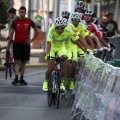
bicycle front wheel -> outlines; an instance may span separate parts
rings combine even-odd
[[[51,107],[53,98],[52,91],[52,76],[51,76],[48,82],[48,91],[47,96],[48,106]]]

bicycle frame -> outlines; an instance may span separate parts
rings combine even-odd
[[[60,62],[64,61],[63,57],[62,60],[60,57],[56,57],[52,59],[56,60],[55,61],[55,69],[56,71],[54,71],[54,69],[49,80],[48,85],[49,86],[48,89],[49,87],[48,92],[48,104],[50,108],[52,104],[52,102],[54,106],[55,104],[57,109],[59,108],[60,95],[60,91],[61,77],[61,69],[62,63]],[[56,72],[56,75],[57,79],[55,80],[53,80],[53,76],[55,72]]]

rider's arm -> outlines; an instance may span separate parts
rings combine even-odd
[[[100,42],[106,47],[110,47],[108,45],[102,37],[99,37]]]
[[[101,45],[99,40],[96,35],[92,34],[91,39],[94,40],[98,49],[101,48]]]
[[[79,41],[83,47],[87,50],[88,49],[90,49],[85,39],[79,34]]]
[[[47,41],[47,49],[46,53],[47,55],[50,54],[51,44],[51,42]]]
[[[86,52],[86,50],[83,46],[79,41],[79,39],[75,41],[74,42],[71,38],[72,43],[74,43],[75,44],[85,52]]]
[[[91,49],[94,49],[95,47],[95,46],[90,36],[88,35],[86,36],[85,37],[85,38],[87,42],[88,43],[89,43]]]

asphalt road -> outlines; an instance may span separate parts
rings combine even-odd
[[[71,118],[70,112],[71,110],[71,106],[68,106],[69,98],[70,100],[70,95],[66,95],[66,97],[65,99],[60,101],[60,107],[61,108],[57,109],[53,106],[52,107],[48,107],[47,102],[47,95],[46,93],[42,91],[42,85],[44,78],[45,70],[47,69],[43,68],[27,68],[25,73],[25,79],[28,83],[28,85],[26,86],[16,85],[18,86],[13,86],[11,83],[13,79],[14,78],[5,80],[7,79],[4,78],[4,71],[0,71],[0,120],[70,120]]]

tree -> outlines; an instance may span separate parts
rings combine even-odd
[[[5,28],[6,28],[5,24],[6,26],[6,23],[8,23],[7,10],[9,6],[9,0],[0,0],[0,31]]]

